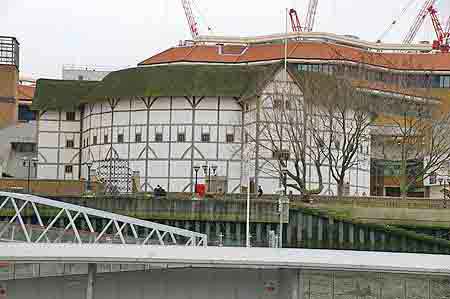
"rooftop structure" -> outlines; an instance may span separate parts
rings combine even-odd
[[[0,64],[10,65],[14,65],[18,70],[19,68],[19,43],[15,37],[1,36],[0,37]]]

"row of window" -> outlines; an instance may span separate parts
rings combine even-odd
[[[337,65],[319,64],[300,64],[296,67],[299,71],[320,72],[331,74],[342,74],[352,79],[361,79],[369,81],[377,81],[395,85],[400,85],[404,87],[431,88],[450,88],[450,75],[411,74],[399,74],[386,71],[375,71],[361,68],[360,66]]]
[[[209,143],[211,140],[209,133],[201,133],[201,142],[205,143]],[[186,133],[177,133],[177,142],[183,143],[186,142]],[[226,143],[235,143],[235,138],[233,133],[227,133],[226,136]],[[163,133],[156,133],[154,140],[156,142],[164,142]],[[142,143],[142,133],[136,133],[135,138],[135,143]],[[124,143],[125,141],[124,134],[117,134],[117,143]],[[66,142],[66,148],[74,148],[74,141],[69,139]],[[92,141],[92,145],[96,145],[100,143],[98,143],[98,137],[94,134]],[[109,135],[104,135],[103,143],[108,145],[109,141]],[[89,138],[83,139],[83,146],[85,147],[89,146]]]

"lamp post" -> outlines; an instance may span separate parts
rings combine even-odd
[[[280,220],[279,227],[279,248],[282,248],[283,234],[283,222],[284,210],[284,206],[287,196],[287,171],[288,173],[287,164],[287,160],[285,166],[282,167],[282,171],[284,186],[284,195],[279,197],[279,203],[278,201],[279,207]]]
[[[198,177],[198,173],[200,169],[200,167],[198,166],[194,166],[193,168],[195,172],[195,180],[194,193],[197,194]]]
[[[86,165],[88,169],[88,176],[87,191],[91,191],[91,170],[93,163],[92,161],[88,161],[86,164]]]
[[[218,166],[214,165],[211,165],[211,166],[206,163],[206,164],[202,166],[202,167],[204,174],[205,178],[207,175],[208,179],[208,185],[207,191],[210,192],[210,188],[211,174],[211,170],[212,170],[214,175],[217,176],[217,172]]]
[[[445,209],[447,206],[447,194],[448,190],[447,189],[447,185],[450,185],[450,178],[448,177],[445,179],[441,177],[440,177],[438,181],[439,181],[440,186],[442,186],[444,187],[443,198],[443,204]]]
[[[31,166],[35,167],[36,168],[38,160],[39,159],[35,158],[34,158],[27,157],[23,158],[23,166],[28,168],[27,175],[27,193],[31,193],[31,187],[30,183],[31,175]]]

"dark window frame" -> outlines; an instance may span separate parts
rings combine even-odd
[[[66,112],[66,120],[69,121],[76,121],[76,113],[73,111],[69,111],[71,112]]]
[[[73,174],[73,165],[65,165],[65,169],[64,170],[65,174]]]
[[[233,133],[227,133],[226,136],[226,143],[233,143],[235,142],[235,138],[233,137],[235,137]]]
[[[186,134],[184,133],[178,133],[177,136],[177,142],[183,143],[186,142]]]
[[[136,133],[135,136],[135,143],[141,143],[142,141],[142,133]]]
[[[201,142],[203,143],[207,143],[211,142],[211,138],[210,133],[202,133],[201,136]]]
[[[163,134],[164,133],[155,133],[155,136],[154,141],[159,143],[164,141]]]
[[[75,144],[73,139],[66,139],[66,148],[75,148]]]
[[[117,143],[122,144],[120,143],[124,143],[124,134],[122,133],[120,134],[118,134],[117,137]]]

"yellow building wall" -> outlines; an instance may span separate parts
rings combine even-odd
[[[16,122],[17,118],[17,103],[16,99],[17,95],[17,84],[19,76],[19,72],[15,66],[7,65],[0,65],[0,128],[5,127]]]

